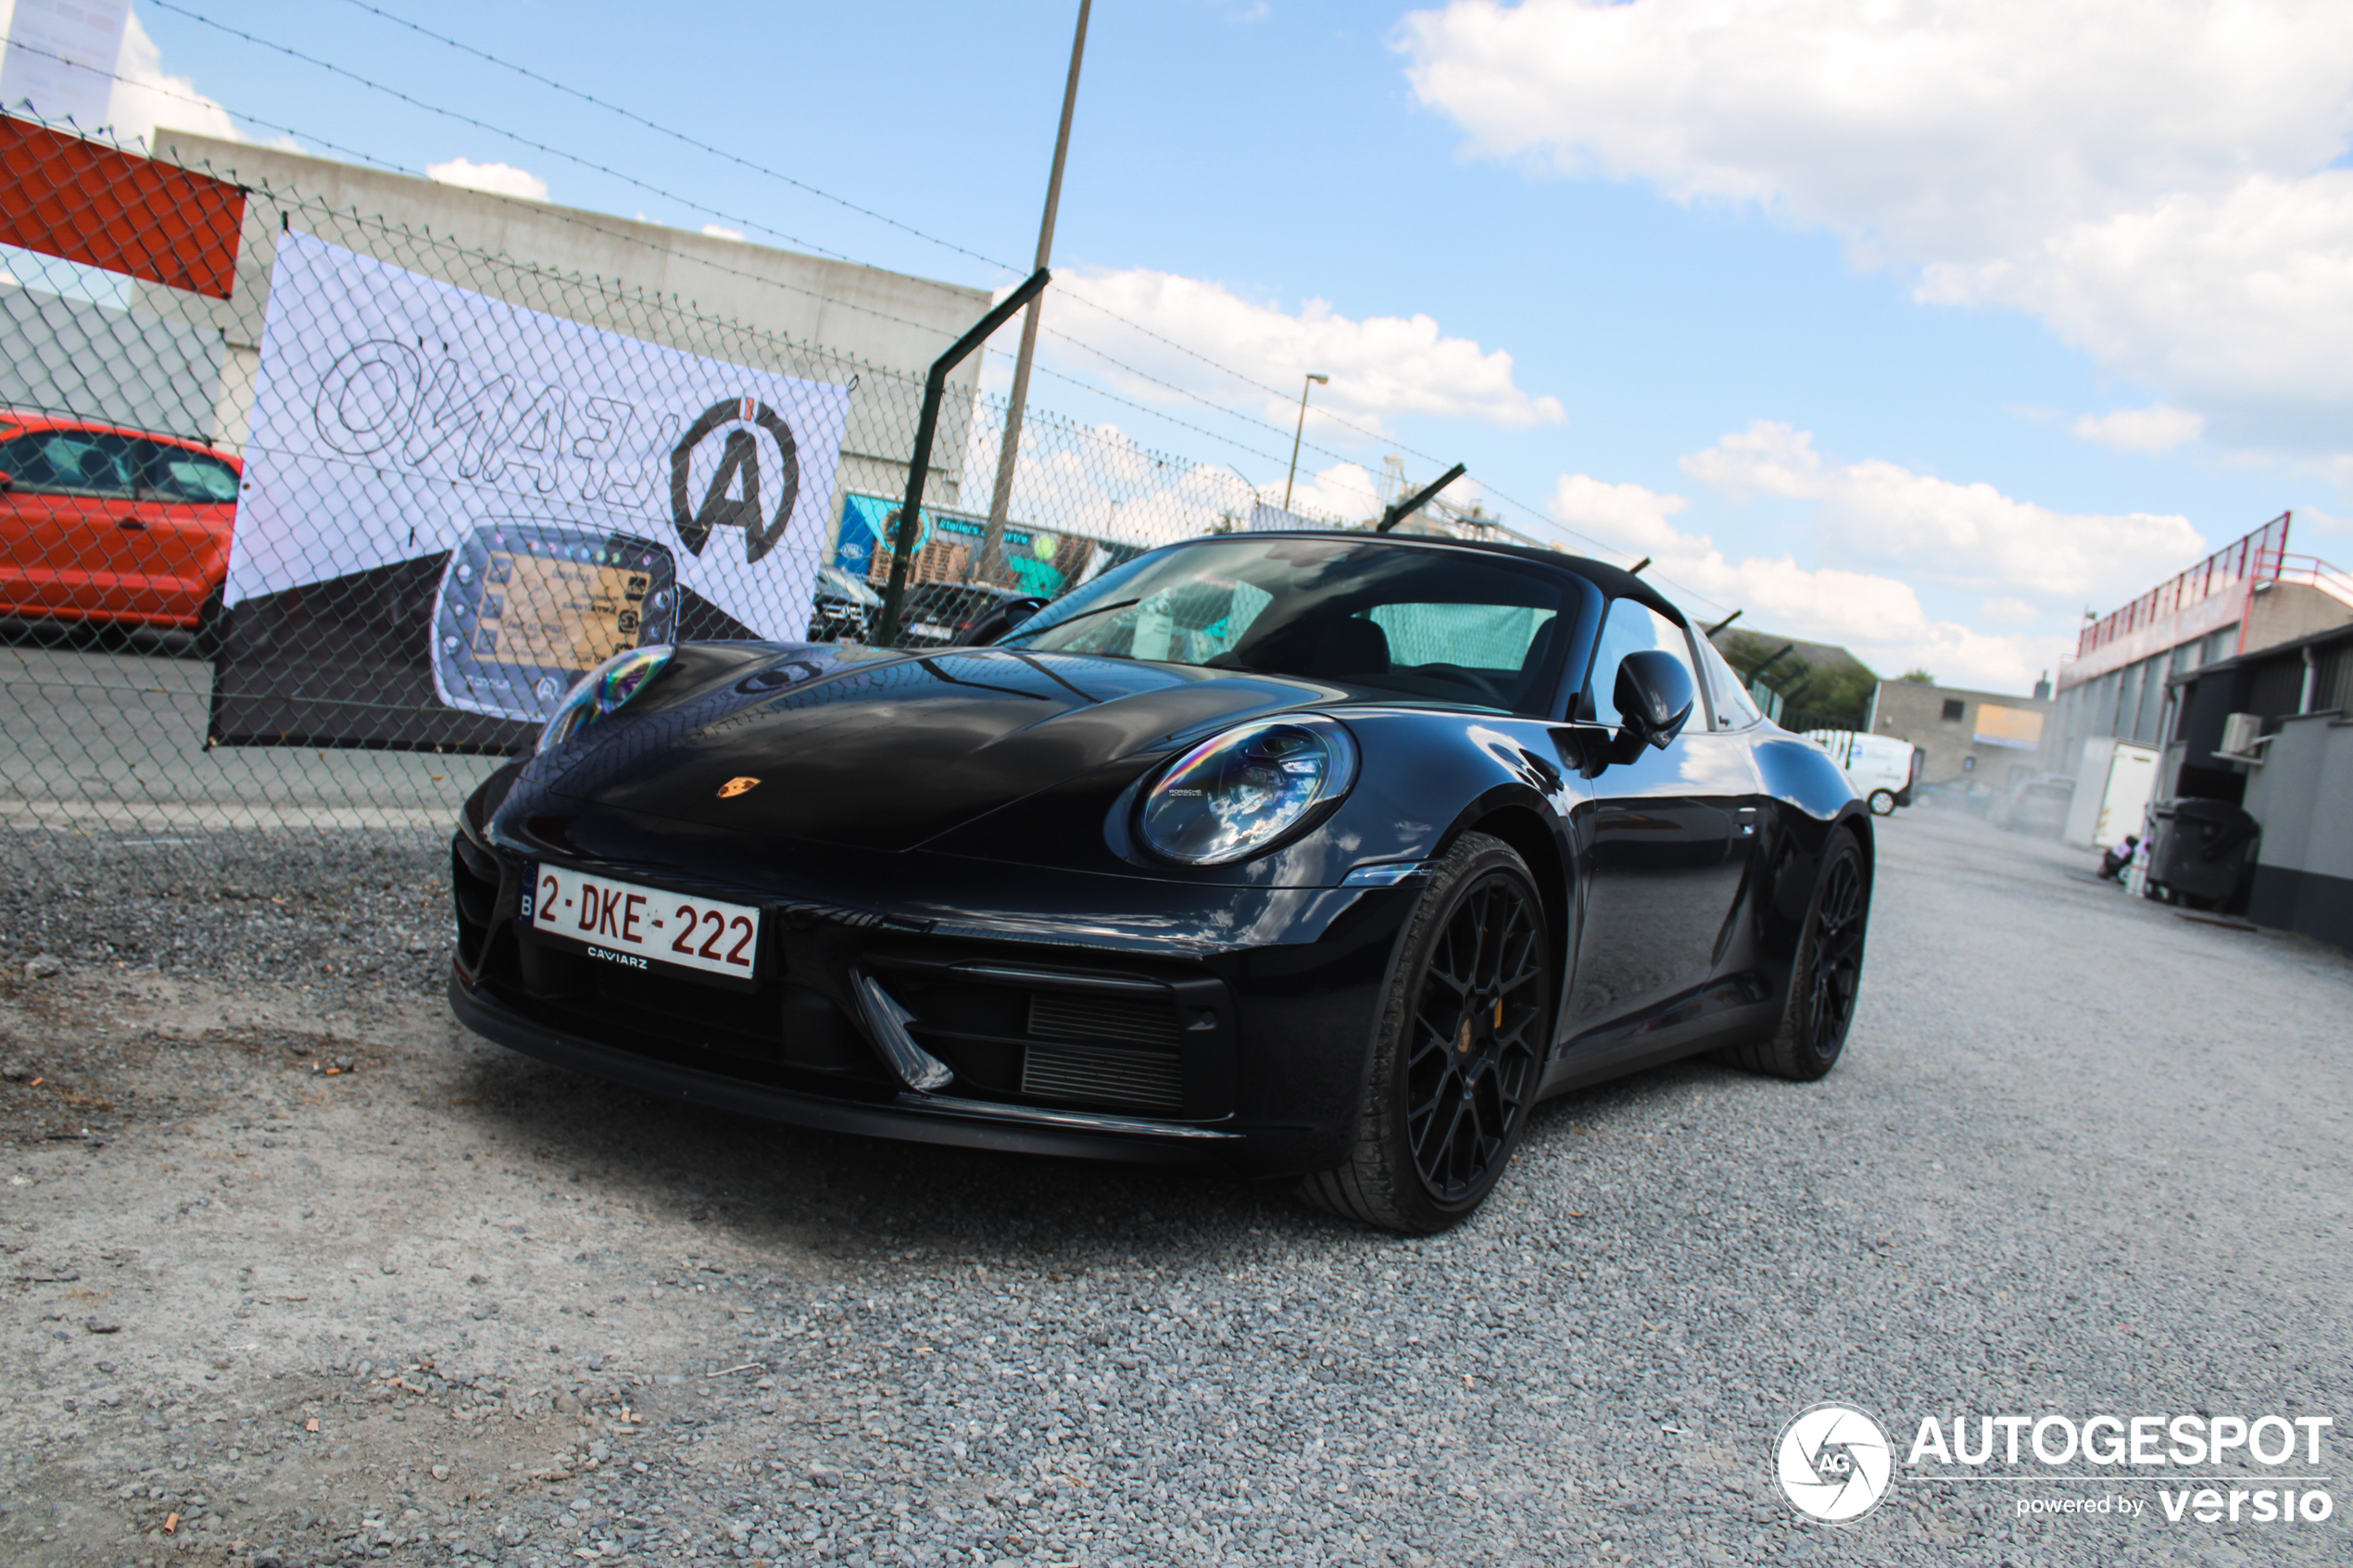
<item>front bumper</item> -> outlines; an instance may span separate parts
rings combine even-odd
[[[1179,1125],[1155,1126],[1142,1120],[1044,1108],[1022,1108],[1010,1117],[1000,1105],[901,1091],[888,1099],[855,1099],[773,1085],[611,1047],[546,1026],[491,993],[471,987],[460,973],[453,973],[448,994],[457,1019],[481,1035],[527,1055],[681,1101],[824,1131],[1011,1152],[1100,1159],[1215,1170],[1232,1167],[1222,1146],[1239,1140],[1239,1133]]]
[[[944,855],[828,851],[813,845],[771,852],[740,838],[682,841],[666,829],[657,856],[611,816],[562,832],[474,817],[452,846],[459,942],[450,997],[461,1022],[512,1049],[693,1103],[820,1129],[990,1148],[1278,1175],[1332,1167],[1345,1157],[1398,935],[1416,888],[1306,889],[1187,886],[1151,879],[1008,868]],[[594,962],[568,945],[549,942],[515,919],[524,865],[547,859],[590,873],[759,905],[764,909],[761,978],[713,985],[684,972],[648,974]],[[945,1071],[944,1080],[910,1073],[898,1044]]]

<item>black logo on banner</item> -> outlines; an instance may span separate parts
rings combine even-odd
[[[787,424],[765,404],[748,397],[716,403],[695,420],[673,452],[671,495],[674,527],[687,549],[699,558],[715,528],[741,528],[745,533],[747,564],[759,562],[781,539],[797,499],[799,478],[796,439]],[[716,469],[698,506],[690,505],[689,474],[695,450],[722,425],[745,426],[728,431]],[[763,518],[757,429],[774,440],[780,461],[781,493],[773,510]]]

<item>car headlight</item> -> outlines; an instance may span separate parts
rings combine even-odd
[[[1356,774],[1357,748],[1345,728],[1317,715],[1246,723],[1196,746],[1167,767],[1145,795],[1138,817],[1139,837],[1151,852],[1171,860],[1196,865],[1224,864],[1259,853],[1297,829],[1345,793]]]
[[[625,650],[592,670],[572,687],[545,723],[535,748],[540,755],[568,740],[601,718],[621,708],[672,659],[675,650],[673,645],[660,644]]]

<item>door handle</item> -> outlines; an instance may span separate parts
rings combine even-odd
[[[125,529],[145,531],[148,525],[145,521],[135,516],[126,516],[118,520],[119,526]]]

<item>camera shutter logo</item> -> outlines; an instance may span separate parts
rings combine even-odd
[[[1873,1419],[1850,1406],[1824,1402],[1802,1412],[1783,1429],[1776,1451],[1777,1477],[1785,1495],[1803,1512],[1822,1522],[1843,1524],[1860,1518],[1881,1499],[1889,1486],[1893,1469],[1892,1450],[1883,1432]]]
[[[800,480],[797,441],[789,426],[768,406],[749,396],[718,402],[702,412],[688,427],[673,452],[671,494],[673,525],[689,552],[699,558],[715,528],[734,527],[744,531],[747,565],[759,562],[781,539],[796,503]],[[730,424],[714,470],[698,505],[690,500],[690,471],[696,448],[723,426]],[[780,494],[773,510],[763,517],[759,442],[755,429],[773,440],[778,462]]]

